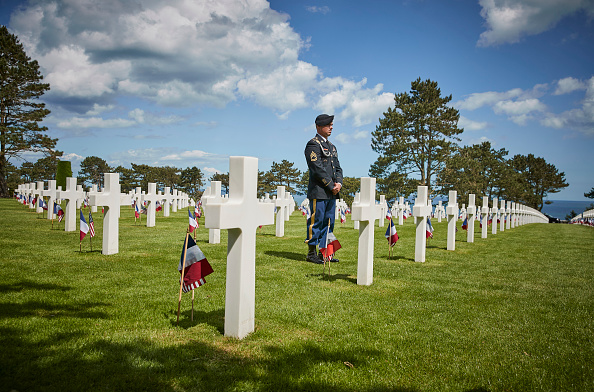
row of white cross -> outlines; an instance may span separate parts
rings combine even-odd
[[[224,229],[228,230],[224,335],[242,339],[254,330],[255,298],[255,261],[256,233],[258,226],[274,224],[274,208],[277,207],[277,225],[285,220],[290,198],[285,196],[284,188],[278,187],[275,203],[257,199],[258,159],[251,157],[230,157],[229,168],[229,197],[221,197],[220,182],[213,181],[202,197],[205,214],[205,226],[211,231]],[[352,219],[359,231],[357,274],[357,285],[370,285],[373,281],[374,236],[375,219],[383,223],[386,208],[381,196],[379,206],[375,200],[375,178],[363,177],[361,181],[361,191],[356,195],[352,208]],[[103,234],[103,254],[117,253],[118,217],[113,211],[119,211],[120,204],[129,204],[130,200],[119,192],[118,173],[105,173],[105,191],[90,195],[90,204],[106,206]],[[418,186],[416,202],[412,209],[416,222],[415,261],[425,262],[426,234],[426,222],[432,211],[432,206],[428,201],[427,186]],[[510,214],[509,225],[537,222],[549,222],[538,211],[510,202],[505,212]],[[447,212],[448,220],[448,250],[455,250],[455,223],[459,213],[455,191],[450,191]],[[470,195],[466,212],[468,216],[468,243],[474,240],[474,221],[476,210],[474,195]],[[486,237],[486,217],[489,211],[487,197],[483,201],[483,236]],[[277,236],[285,231],[277,226]],[[155,193],[150,188],[148,194]]]

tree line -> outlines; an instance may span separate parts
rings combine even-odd
[[[377,178],[377,190],[392,202],[399,196],[409,197],[415,194],[417,185],[428,185],[431,196],[446,195],[449,190],[456,190],[461,200],[467,200],[467,196],[472,193],[479,197],[486,196],[523,203],[540,211],[548,194],[555,193],[568,186],[563,172],[559,172],[555,166],[532,154],[509,157],[506,148],[496,149],[488,142],[467,146],[458,145],[463,129],[458,127],[459,111],[448,105],[453,96],[443,96],[436,81],[418,79],[412,82],[410,91],[394,94],[394,108],[389,107],[372,133],[371,147],[379,156],[370,167],[369,176]],[[50,112],[38,99],[51,87],[43,81],[37,61],[28,57],[17,37],[9,33],[5,25],[0,28],[0,197],[9,197],[9,188],[13,189],[20,183],[53,179],[62,152],[55,150],[57,140],[46,135],[47,127],[41,126],[41,122]],[[159,167],[132,163],[130,169],[122,166],[111,167],[101,158],[92,155],[82,161],[78,177],[87,187],[91,184],[103,185],[103,172],[119,172],[123,192],[139,186],[146,190],[148,182],[155,182],[161,190],[166,186],[183,190],[194,198],[199,197],[206,179],[198,167],[177,168],[169,166]],[[272,163],[269,171],[259,171],[258,195],[274,194],[279,184],[295,195],[307,194],[308,171],[301,172],[293,163],[284,160]],[[359,190],[360,179],[345,176],[341,196],[348,203],[352,203],[355,192]],[[24,152],[42,152],[45,156],[35,162],[25,162],[18,168],[9,161],[23,157]],[[210,181],[221,181],[224,190],[228,192],[228,173],[217,173],[210,177]]]

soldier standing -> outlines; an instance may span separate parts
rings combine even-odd
[[[317,134],[306,144],[305,155],[309,170],[309,179],[307,197],[309,199],[310,217],[307,221],[307,233],[305,242],[309,245],[307,261],[317,264],[323,264],[322,256],[317,253],[316,245],[325,244],[327,234],[333,232],[335,216],[336,200],[342,187],[343,177],[336,148],[328,139],[332,132],[334,115],[320,114],[315,121]],[[330,261],[338,262],[338,259],[334,258]]]

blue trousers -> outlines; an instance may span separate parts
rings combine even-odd
[[[333,232],[334,227],[335,215],[336,199],[309,199],[310,204],[309,205],[311,216],[307,220],[307,230],[306,241],[308,245],[314,245],[325,244],[328,231],[329,233]]]

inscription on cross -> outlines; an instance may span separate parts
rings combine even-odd
[[[206,220],[205,224],[207,228],[228,229],[228,235],[226,279],[225,321],[224,325],[225,335],[241,339],[254,330],[255,298],[255,266],[256,232],[259,225],[270,225],[274,223],[274,207],[272,203],[259,203],[257,197],[258,171],[258,159],[251,157],[243,157],[231,156],[229,164],[229,198],[224,201],[220,198],[220,187],[217,198],[212,198],[205,207],[206,213]]]
[[[371,285],[373,281],[374,243],[374,234],[375,220],[378,219],[378,212],[379,208],[375,202],[375,191],[376,179],[369,177],[361,177],[361,190],[359,193],[359,199],[356,198],[352,206],[352,220],[359,224],[358,258],[357,273],[357,285]]]

